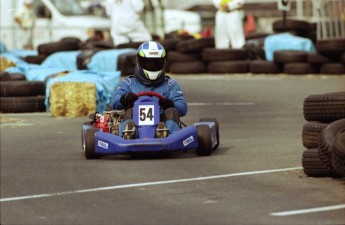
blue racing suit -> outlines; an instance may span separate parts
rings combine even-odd
[[[120,99],[122,95],[130,92],[137,94],[140,92],[155,92],[162,95],[162,96],[171,100],[174,102],[174,106],[177,110],[180,117],[185,115],[188,109],[187,104],[184,98],[183,92],[181,90],[179,85],[175,79],[166,76],[162,82],[156,84],[146,85],[141,82],[134,76],[129,76],[129,77],[121,81],[115,91],[113,95],[110,103],[112,108],[116,110],[121,110],[126,108],[120,103]],[[171,120],[167,120],[165,123],[170,133],[172,133],[180,128],[175,121]],[[122,132],[125,126],[129,121],[123,121],[120,126],[119,136],[122,136]]]

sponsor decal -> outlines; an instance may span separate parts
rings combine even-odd
[[[99,146],[105,149],[108,149],[108,143],[104,142],[99,140],[98,142],[98,146]]]
[[[168,81],[168,85],[170,86],[176,81],[172,78],[170,78]]]
[[[131,83],[131,80],[128,78],[124,79],[124,81],[129,87]]]
[[[183,145],[186,146],[194,141],[194,140],[193,136],[191,136],[189,137],[183,141]]]

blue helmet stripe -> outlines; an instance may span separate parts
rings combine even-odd
[[[145,49],[149,49],[149,42],[147,42],[143,44],[142,48]]]

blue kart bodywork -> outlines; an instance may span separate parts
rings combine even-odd
[[[215,123],[213,122],[201,122],[195,123],[191,126],[184,127],[167,136],[166,138],[155,138],[156,130],[157,126],[160,121],[160,115],[161,113],[158,101],[150,96],[142,96],[134,103],[133,112],[133,119],[136,126],[136,139],[131,139],[127,140],[122,137],[100,130],[95,132],[94,139],[94,153],[99,156],[106,155],[117,155],[144,152],[161,152],[165,151],[170,152],[177,152],[179,151],[184,152],[190,150],[199,148],[198,137],[198,125],[207,125],[210,129],[210,139],[212,142],[212,148],[217,145],[217,141]],[[90,129],[96,129],[92,124],[84,124],[82,127],[83,138],[85,138],[85,133]]]

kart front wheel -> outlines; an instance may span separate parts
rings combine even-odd
[[[84,142],[83,140],[83,146],[84,154],[87,160],[88,159],[97,159],[101,157],[99,155],[95,153],[95,133],[99,131],[98,129],[91,129],[93,128],[89,129],[85,132]]]
[[[198,146],[196,150],[197,155],[200,156],[207,156],[211,154],[212,150],[211,130],[208,125],[198,125],[197,128],[197,132]]]
[[[215,123],[216,133],[217,144],[215,145],[213,149],[217,149],[219,145],[220,141],[219,128],[219,123],[217,119],[213,117],[203,117],[205,118],[200,118],[199,122],[213,122]]]

